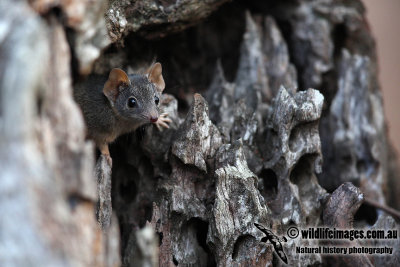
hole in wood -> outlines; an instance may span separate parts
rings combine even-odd
[[[273,170],[271,169],[263,169],[259,176],[260,177],[259,182],[259,189],[264,198],[267,202],[276,198],[278,190],[278,181],[277,176]]]

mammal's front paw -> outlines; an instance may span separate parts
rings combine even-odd
[[[110,167],[112,166],[112,158],[110,156],[109,147],[108,149],[108,144],[106,143],[102,143],[98,145],[98,146],[101,154],[102,155],[100,156],[105,158],[107,162]]]
[[[102,156],[104,156],[109,166],[112,167],[112,159],[109,154],[102,154]]]
[[[159,131],[162,131],[164,127],[168,129],[169,127],[168,123],[171,123],[172,121],[172,120],[168,118],[168,113],[161,113],[157,121],[154,123]]]

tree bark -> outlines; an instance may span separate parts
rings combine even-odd
[[[260,224],[277,237],[291,266],[321,265],[362,266],[396,265],[400,258],[400,241],[362,241],[343,243],[347,246],[389,246],[395,248],[394,255],[361,255],[345,258],[341,255],[306,254],[296,253],[296,247],[317,247],[321,241],[286,237],[290,228],[326,227],[394,230],[400,226],[389,214],[363,202],[367,197],[382,205],[400,207],[396,157],[388,140],[377,71],[375,45],[366,21],[364,8],[360,0],[342,1],[297,1],[151,0],[121,1],[3,0],[0,4],[0,208],[0,262],[6,266],[284,266],[272,244],[263,242],[265,235],[253,223]],[[168,113],[171,120],[170,128],[160,132],[151,124],[119,138],[110,146],[112,165],[102,156],[97,158],[93,142],[86,139],[84,120],[71,92],[90,74],[108,75],[111,68],[117,67],[132,72],[143,72],[156,60],[162,63],[166,89],[161,100],[161,110]]]

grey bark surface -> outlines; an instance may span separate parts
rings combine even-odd
[[[2,0],[0,6],[0,207],[0,263],[4,266],[284,266],[271,244],[260,241],[265,236],[253,223],[261,224],[279,237],[286,236],[289,228],[325,227],[399,230],[399,223],[382,211],[363,203],[364,196],[384,205],[399,207],[399,183],[395,153],[388,142],[381,94],[377,77],[375,46],[365,18],[363,5],[359,0],[343,1],[228,1],[222,0],[144,1],[65,1],[47,0],[21,1]],[[151,124],[118,138],[110,147],[112,167],[104,156],[97,157],[93,143],[87,139],[83,118],[73,98],[72,89],[91,73],[107,75],[113,66],[132,72],[144,72],[154,60],[161,61],[167,87],[161,99],[161,110],[169,114],[171,128],[159,131]],[[346,246],[390,246],[396,249],[394,255],[341,257],[296,253],[296,246],[320,246],[319,240],[289,239],[282,244],[289,266],[328,265],[353,266],[395,266],[399,261],[400,242],[396,240],[342,243]]]
[[[97,183],[98,201],[96,211],[97,220],[99,224],[102,229],[108,229],[111,223],[112,213],[111,188],[111,179],[112,171],[111,173],[112,164],[108,163],[106,158],[104,155],[100,155],[95,167],[95,177],[97,177]]]

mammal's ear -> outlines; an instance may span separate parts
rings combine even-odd
[[[123,70],[117,68],[113,68],[110,73],[107,81],[104,86],[103,91],[104,95],[109,99],[111,103],[114,103],[119,93],[118,87],[123,84],[129,85],[130,83],[129,79],[127,75]]]
[[[164,90],[165,86],[165,83],[162,74],[162,68],[161,64],[157,62],[148,70],[148,77],[149,81],[156,85],[157,88],[160,93]]]

